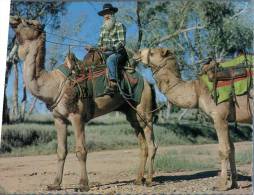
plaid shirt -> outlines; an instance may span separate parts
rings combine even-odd
[[[99,36],[98,46],[101,47],[106,47],[110,50],[116,51],[122,47],[124,47],[126,42],[126,29],[124,25],[122,23],[116,22],[113,28],[109,31],[105,29],[104,24],[101,28],[100,37]]]

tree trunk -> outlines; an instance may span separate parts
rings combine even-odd
[[[37,100],[36,96],[35,98],[34,96],[33,101],[31,105],[29,110],[28,115],[31,115],[35,107]]]
[[[142,32],[142,28],[140,16],[141,4],[142,2],[139,0],[137,0],[137,7],[136,11],[137,17],[138,33],[138,39],[137,46],[137,50],[139,50],[141,46],[142,36],[143,35]]]
[[[5,80],[4,91],[4,95],[3,110],[3,119],[2,123],[7,124],[11,123],[10,122],[9,110],[8,105],[6,90],[8,82],[9,76],[11,71],[12,65],[12,63],[8,62],[6,64]]]
[[[3,106],[2,121],[3,124],[9,124],[10,123],[9,110],[8,106],[7,101],[6,93],[4,91],[4,97]]]
[[[16,41],[15,42],[16,36],[14,36],[10,45],[14,45],[13,46],[10,51],[9,55],[7,56],[6,67],[5,77],[4,92],[3,110],[2,117],[2,123],[5,124],[9,124],[10,122],[10,114],[8,106],[7,95],[6,88],[7,88],[9,76],[12,68],[13,63],[13,59],[16,52],[17,52],[18,48]]]
[[[24,86],[23,84],[23,97],[21,102],[22,102],[21,110],[20,119],[21,122],[24,122],[26,110],[27,97],[25,84]]]
[[[19,114],[18,101],[18,67],[16,59],[14,63],[13,62],[14,77],[13,88],[12,105],[13,105],[12,110],[13,119],[15,120],[19,118]]]

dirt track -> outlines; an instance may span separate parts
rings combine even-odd
[[[119,193],[197,193],[196,192],[217,194],[222,192],[213,191],[213,187],[216,181],[218,170],[195,171],[170,173],[156,172],[153,186],[149,188],[144,186],[136,186],[132,183],[135,176],[135,170],[137,166],[139,150],[135,149],[127,149],[129,150],[106,151],[89,153],[87,163],[91,189],[88,193],[111,193],[109,194]],[[0,158],[0,193],[2,188],[9,193],[26,193],[30,192],[37,193],[49,193],[45,189],[46,185],[52,182],[55,174],[56,164],[56,155],[48,155],[46,156],[9,157],[4,157]],[[73,185],[77,183],[79,179],[79,167],[76,158],[74,154],[69,154],[66,161],[63,182],[63,189],[60,191],[54,191],[50,193],[74,193]],[[252,194],[251,177],[251,164],[245,165],[237,166],[239,177],[239,189],[230,190],[223,193],[232,194]],[[214,145],[200,145],[198,146],[169,146],[174,149],[181,148],[197,147],[218,148]],[[252,143],[237,143],[235,147],[244,147]],[[158,153],[162,152],[168,148],[159,148]]]

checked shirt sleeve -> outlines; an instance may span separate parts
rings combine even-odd
[[[99,38],[97,45],[98,47],[102,47],[103,45],[103,28],[101,28]]]
[[[126,29],[124,25],[123,24],[119,24],[117,27],[117,41],[114,45],[113,47],[116,51],[120,49],[120,48],[125,46],[126,42]]]

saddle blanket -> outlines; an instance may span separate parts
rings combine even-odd
[[[236,95],[238,96],[246,94],[248,90],[252,87],[253,67],[251,68],[247,68],[247,77],[237,78],[233,80],[222,81],[218,81],[216,87],[217,103],[221,103],[230,99],[232,92]],[[231,60],[220,63],[219,67],[225,67],[223,68],[229,67],[233,67],[239,65],[244,64],[247,59],[247,64],[254,65],[254,56],[250,55],[246,56],[242,55]],[[214,95],[213,82],[210,82],[207,75],[205,74],[201,76],[201,80],[205,83],[209,90],[212,95],[213,99],[215,99]]]
[[[64,64],[57,67],[58,72],[59,71],[65,76],[72,80],[77,84],[73,87],[75,87],[75,91],[78,93],[81,98],[94,98],[98,97],[102,95],[109,82],[108,81],[106,75],[106,68],[100,69],[100,71],[96,71],[92,73],[90,72],[87,77],[73,74],[71,70],[66,66]],[[135,71],[131,73],[126,71],[125,70],[121,76],[122,79],[119,79],[119,83],[121,90],[124,95],[128,97],[128,99],[138,103],[140,102],[142,93],[144,86],[144,81],[142,76],[136,71]]]

